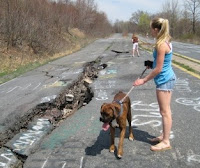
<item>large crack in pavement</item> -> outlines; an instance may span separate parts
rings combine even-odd
[[[101,64],[101,58],[97,58],[96,60],[85,64],[83,72],[79,76],[74,82],[69,85],[57,96],[55,95],[44,100],[34,108],[28,111],[27,114],[20,118],[15,123],[11,124],[7,130],[1,133],[0,144],[0,155],[5,157],[0,158],[0,166],[4,165],[9,167],[23,167],[23,162],[27,159],[28,155],[32,153],[36,150],[39,143],[42,139],[54,129],[65,119],[83,106],[87,105],[91,101],[94,94],[90,86],[93,80],[98,77],[98,71],[108,66],[105,64]]]

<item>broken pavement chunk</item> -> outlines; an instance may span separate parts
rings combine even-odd
[[[71,94],[66,94],[66,101],[71,102],[74,100],[74,96]]]

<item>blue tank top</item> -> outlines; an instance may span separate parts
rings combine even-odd
[[[164,62],[163,65],[162,70],[154,79],[155,84],[158,85],[163,84],[167,82],[169,80],[174,76],[174,72],[172,68],[171,61],[172,63],[172,54],[173,56],[172,50],[172,46],[170,42],[171,51],[169,53],[165,54]],[[157,67],[156,66],[157,56],[157,50],[155,49],[153,53],[154,60],[153,63],[153,68]]]

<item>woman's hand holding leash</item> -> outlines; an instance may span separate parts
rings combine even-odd
[[[145,83],[144,79],[139,79],[141,78],[138,79],[133,82],[133,86],[137,86],[142,85]]]
[[[152,61],[148,61],[150,60],[144,62],[144,63],[146,67],[144,71],[142,73],[138,78],[138,79],[133,82],[133,86],[132,87],[123,99],[120,100],[120,104],[121,102],[122,104],[125,99],[131,92],[134,88],[136,86],[143,85],[145,83],[145,79],[141,79],[146,70],[152,68]]]
[[[133,86],[139,86],[144,84],[145,83],[146,83],[145,79],[143,79],[145,78],[141,79],[144,73],[147,69],[152,69],[153,67],[153,62],[149,60],[145,61],[144,62],[144,66],[146,66],[146,68],[142,73],[138,79],[133,82]]]

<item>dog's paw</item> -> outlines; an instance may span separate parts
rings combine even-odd
[[[115,146],[113,145],[111,145],[109,149],[109,150],[110,153],[114,153],[115,149]]]
[[[120,159],[122,158],[122,155],[117,155],[119,160]]]
[[[132,141],[135,139],[133,137],[129,137],[129,140]]]
[[[123,149],[118,149],[117,155],[118,159],[121,159],[123,155]]]
[[[114,150],[112,149],[109,150],[110,153],[114,153]]]

